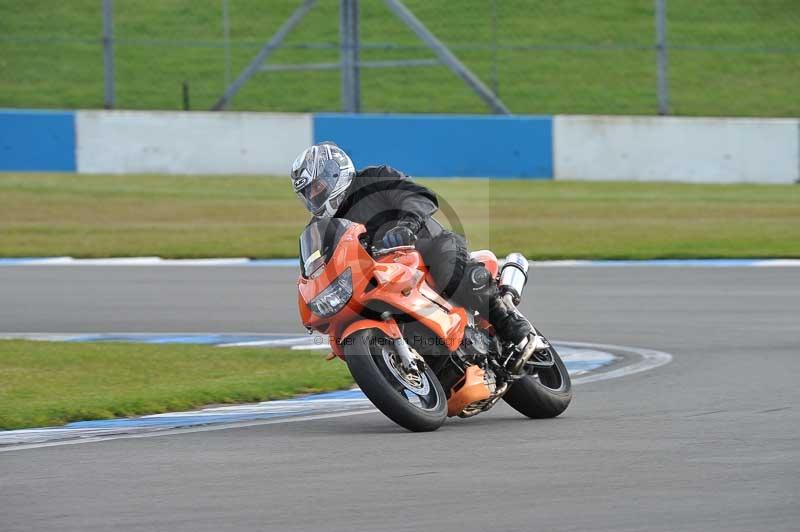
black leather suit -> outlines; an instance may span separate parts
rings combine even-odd
[[[374,244],[379,245],[386,231],[398,225],[407,225],[417,237],[416,246],[423,258],[435,283],[435,288],[446,297],[467,308],[477,310],[494,322],[490,315],[497,292],[496,285],[488,271],[482,264],[471,259],[463,236],[443,228],[432,216],[439,208],[437,196],[425,187],[416,183],[403,173],[390,166],[369,166],[357,172],[343,202],[334,216],[364,224]]]

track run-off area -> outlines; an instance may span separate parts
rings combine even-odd
[[[561,418],[529,421],[502,403],[486,415],[448,422],[435,433],[411,434],[362,403],[357,416],[348,411],[303,415],[287,420],[265,419],[208,427],[192,427],[73,445],[27,447],[0,453],[0,504],[3,530],[265,530],[474,530],[547,529],[574,530],[791,530],[800,518],[798,501],[800,470],[800,393],[795,381],[800,369],[800,268],[787,264],[767,268],[741,264],[705,268],[698,264],[602,265],[593,267],[559,264],[534,269],[521,308],[544,333],[566,348],[611,353],[614,361],[576,378],[575,400]],[[296,314],[295,267],[275,265],[267,268],[218,265],[115,266],[5,264],[0,270],[0,333],[43,333],[67,335],[156,333],[235,334],[245,331],[291,335],[303,333]],[[607,376],[647,358],[641,353],[670,353],[673,361],[644,371]]]

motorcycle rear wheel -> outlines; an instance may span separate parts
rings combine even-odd
[[[344,346],[345,360],[353,377],[363,392],[382,413],[399,425],[411,431],[418,432],[432,431],[437,429],[444,423],[447,413],[447,402],[446,395],[438,379],[432,370],[426,366],[424,372],[409,377],[397,363],[398,357],[394,356],[392,341],[376,328],[359,331],[348,338]]]
[[[549,368],[532,368],[532,373],[514,383],[503,398],[510,406],[525,416],[535,419],[553,418],[564,412],[571,402],[572,396],[571,379],[563,362],[554,348],[550,345],[549,353],[555,363]]]

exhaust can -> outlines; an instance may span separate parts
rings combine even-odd
[[[528,278],[527,274],[529,266],[528,261],[521,253],[511,253],[506,257],[505,262],[501,270],[498,284],[501,294],[511,293],[515,305],[519,303]]]

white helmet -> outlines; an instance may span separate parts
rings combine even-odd
[[[297,157],[292,166],[291,175],[294,191],[304,203],[307,209],[316,216],[325,217],[333,216],[342,202],[355,174],[355,167],[349,156],[333,142],[326,141],[319,144],[313,145],[306,149]]]

